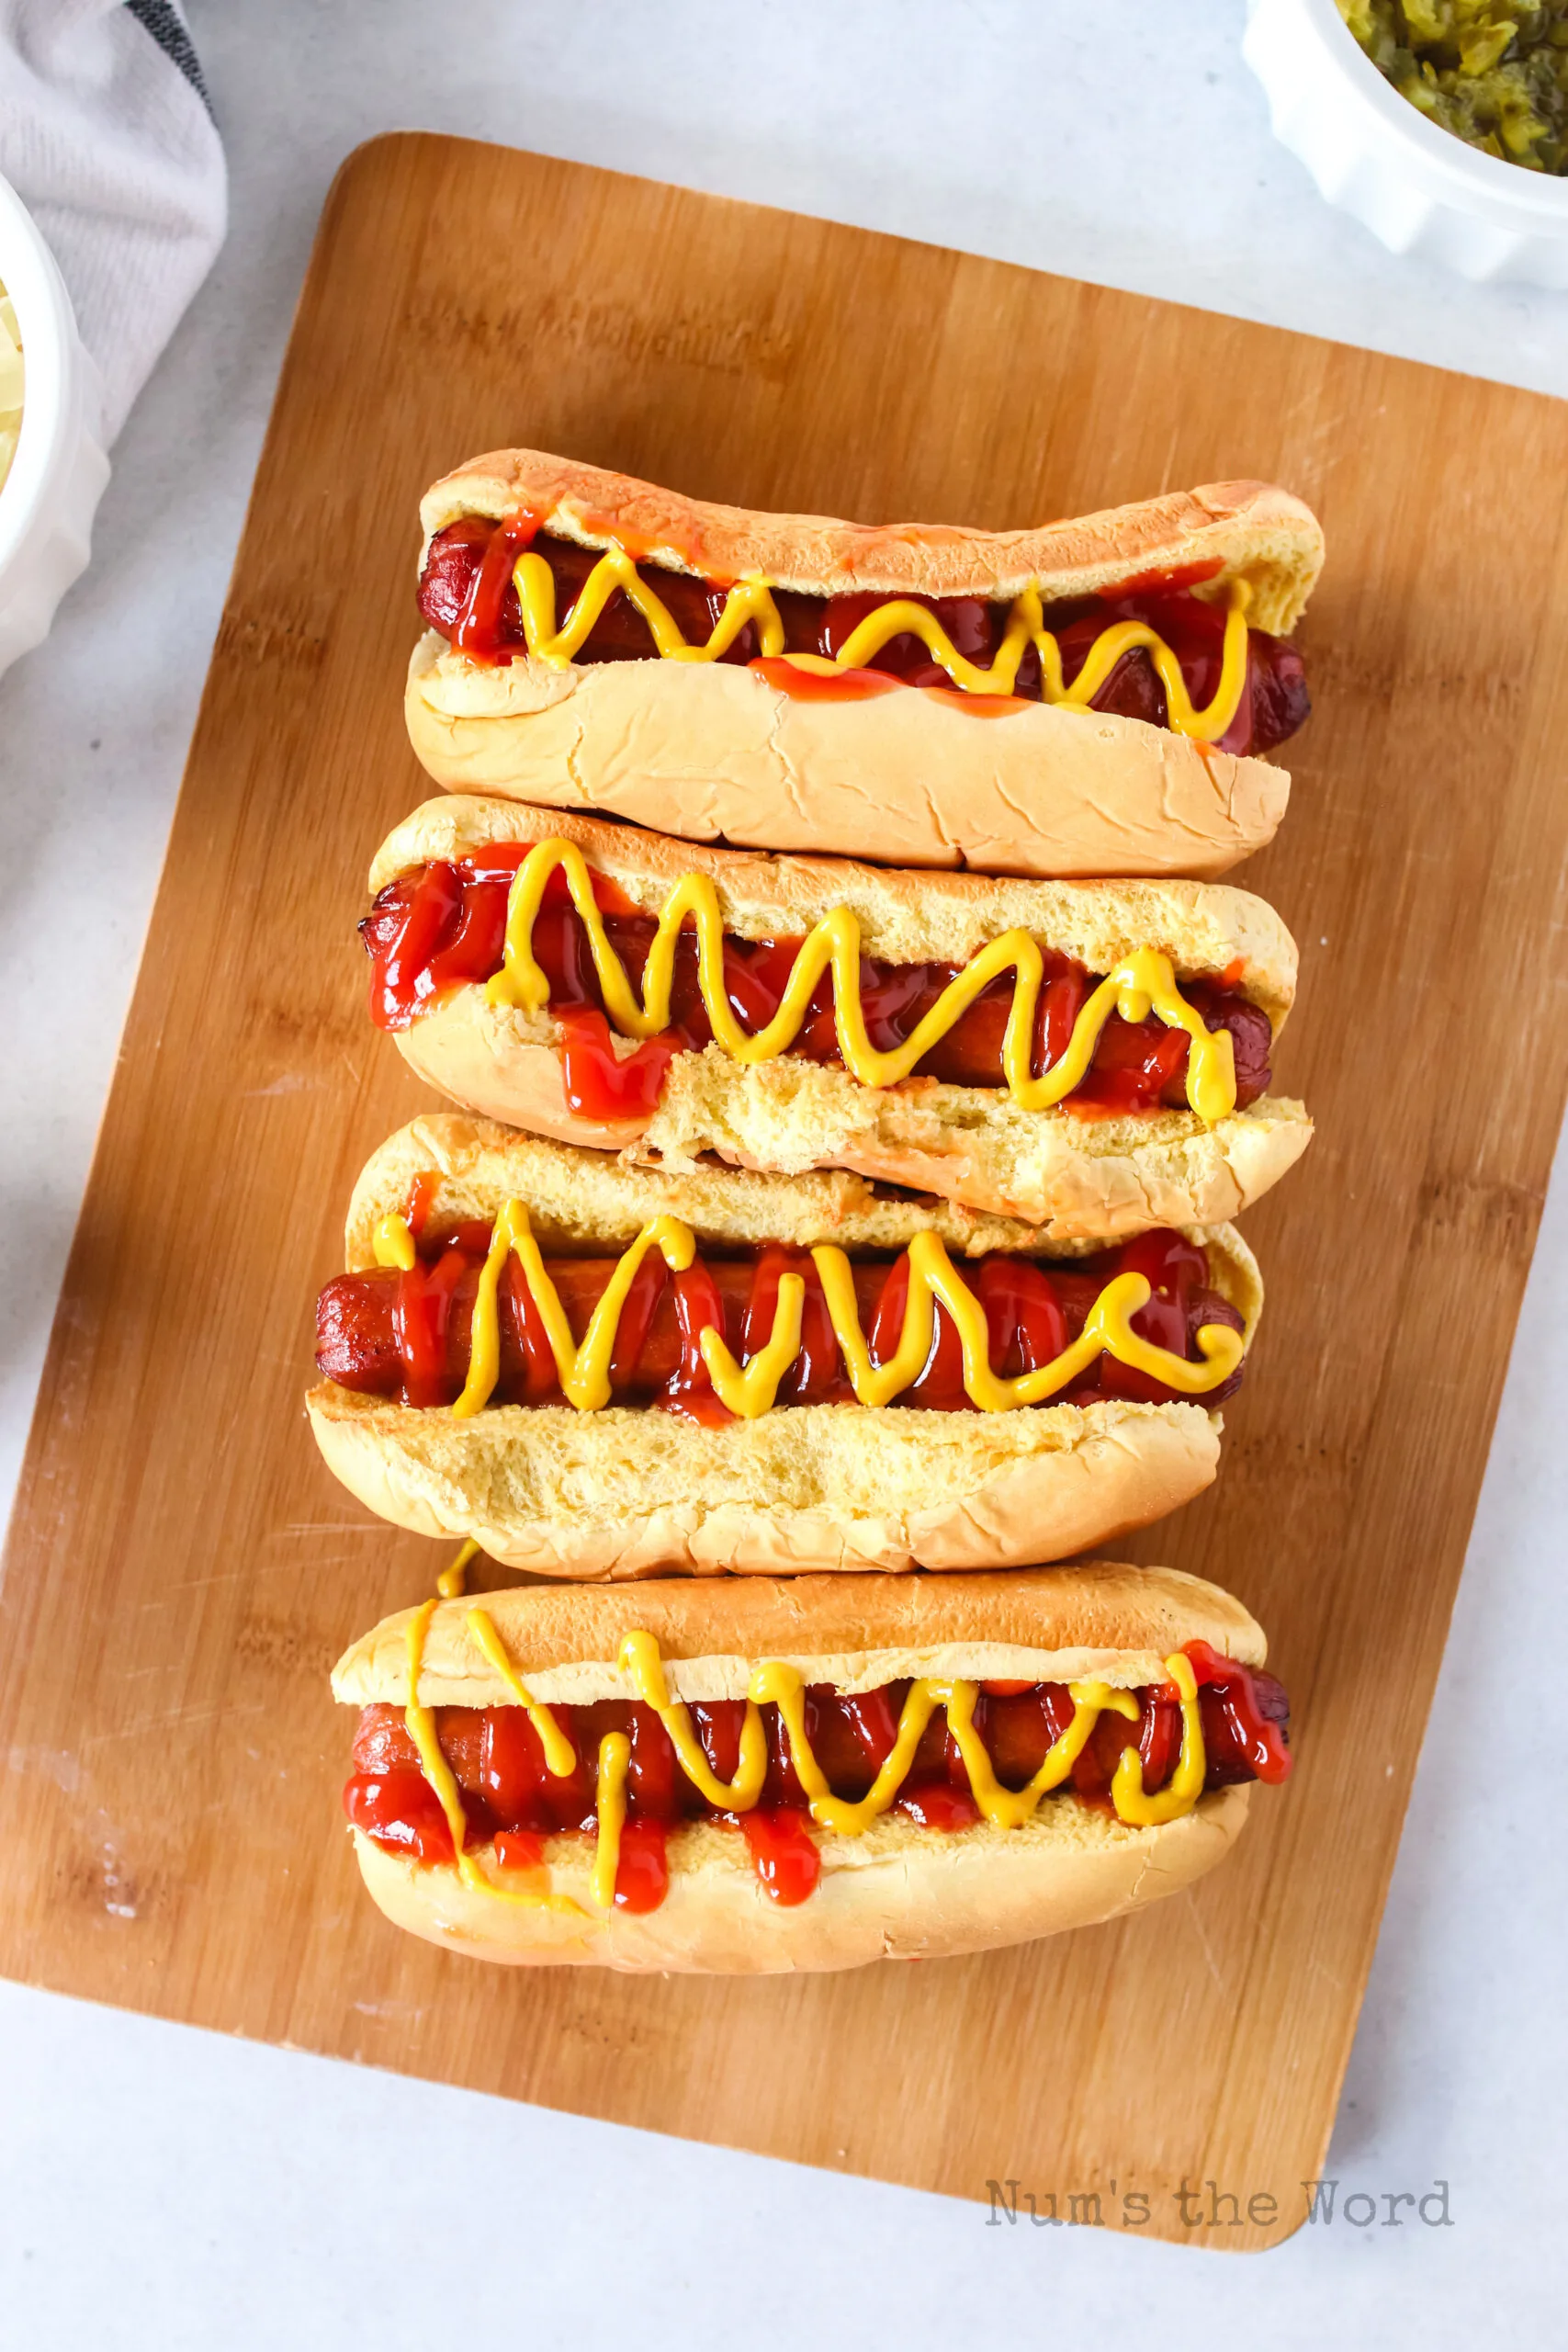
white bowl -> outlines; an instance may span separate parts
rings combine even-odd
[[[1568,181],[1526,169],[1481,152],[1428,120],[1387,81],[1360,49],[1332,0],[1250,0],[1242,53],[1265,88],[1275,135],[1303,163],[1325,198],[1358,217],[1391,250],[1440,262],[1472,280],[1511,279],[1554,288],[1568,287]]]
[[[0,277],[14,304],[23,347],[25,381],[22,418],[14,462],[0,494],[0,673],[46,636],[61,599],[89,561],[92,520],[110,472],[102,440],[102,395],[97,368],[79,338],[70,299],[52,254],[14,189],[0,177]]]

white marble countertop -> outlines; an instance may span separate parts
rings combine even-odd
[[[1502,2319],[1524,2344],[1554,2341],[1565,2277],[1558,2165],[1568,2072],[1561,2002],[1564,1880],[1525,1791],[1544,1714],[1516,1702],[1518,1660],[1546,1654],[1568,1490],[1553,1384],[1568,1380],[1568,1190],[1559,1177],[1542,1232],[1468,1566],[1328,2169],[1348,2194],[1450,2191],[1450,2226],[1316,2226],[1250,2263],[1082,2230],[987,2229],[983,2211],[261,2049],[0,1985],[0,2334],[62,2352],[122,2346],[421,2345],[522,2334],[580,2346],[695,2342],[741,2328],[748,2347],[841,2342],[864,2329],[906,2345],[951,2342],[955,2313],[1021,2346],[1136,2311],[1169,2344],[1464,2346]],[[412,0],[353,7],[286,0],[243,11],[195,0],[189,11],[233,168],[231,239],[118,447],[94,562],[47,644],[0,684],[7,1077],[0,1256],[0,1495],[8,1498],[272,390],[321,201],[343,154],[374,132],[411,124],[473,134],[887,230],[1317,332],[1556,392],[1568,391],[1568,297],[1471,288],[1393,258],[1316,198],[1300,167],[1270,141],[1259,93],[1240,62],[1241,0],[1183,7],[944,0],[579,6],[470,0],[459,15]]]

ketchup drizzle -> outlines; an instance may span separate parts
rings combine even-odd
[[[359,928],[372,964],[370,1012],[377,1027],[401,1031],[457,988],[486,982],[502,967],[509,888],[531,844],[505,842],[457,861],[436,861],[387,884]],[[713,1035],[700,989],[695,932],[686,925],[676,944],[669,1028],[617,1056],[583,925],[558,867],[551,875],[533,927],[532,952],[549,986],[548,1004],[562,1027],[563,1091],[570,1110],[596,1121],[647,1120],[656,1109],[673,1054],[705,1049]],[[1153,1016],[1134,1024],[1113,1013],[1101,1031],[1087,1075],[1066,1099],[1080,1116],[1106,1117],[1185,1104],[1189,1039]],[[923,1057],[915,1076],[999,1090],[1005,1083],[1003,1047],[1014,991],[1010,974],[990,983]],[[909,1036],[960,968],[949,963],[896,965],[863,956],[859,981],[867,1035],[875,1051],[894,1050]],[[1268,1015],[1241,992],[1229,973],[1183,981],[1183,993],[1212,1029],[1229,1029],[1235,1056],[1237,1108],[1245,1109],[1269,1088],[1272,1035]],[[797,937],[747,942],[725,935],[725,989],[737,1021],[752,1035],[766,1026],[779,1008],[801,944]],[[1031,1061],[1035,1077],[1061,1060],[1095,978],[1066,956],[1046,950]],[[632,988],[640,990],[657,922],[637,911],[607,876],[593,873],[594,897]],[[830,973],[822,974],[789,1053],[826,1065],[840,1061]]]
[[[716,1812],[687,1779],[657,1713],[637,1703],[609,1701],[552,1710],[574,1749],[573,1771],[558,1781],[545,1770],[542,1744],[522,1708],[436,1710],[437,1736],[461,1791],[469,1845],[493,1838],[501,1868],[537,1868],[547,1835],[596,1830],[592,1758],[605,1731],[625,1731],[632,1747],[615,1902],[632,1913],[654,1910],[669,1887],[668,1832],[684,1820],[713,1818],[740,1826],[759,1878],[773,1900],[785,1906],[806,1900],[820,1879],[821,1853],[789,1754],[788,1736],[773,1705],[761,1710],[769,1762],[761,1803],[747,1813]],[[426,1863],[452,1860],[451,1833],[399,1707],[377,1704],[362,1711],[344,1803],[348,1820],[379,1843]],[[1288,1703],[1279,1681],[1195,1640],[1184,1645],[1199,1691],[1209,1790],[1256,1778],[1277,1785],[1292,1771]],[[907,1681],[854,1695],[815,1685],[806,1693],[807,1736],[830,1786],[851,1799],[865,1794],[895,1744]],[[1138,1720],[1103,1713],[1067,1783],[1081,1801],[1109,1811],[1111,1782],[1124,1748],[1136,1747],[1147,1792],[1167,1784],[1181,1752],[1181,1708],[1174,1684],[1162,1682],[1137,1691]],[[1074,1703],[1065,1685],[982,1684],[973,1720],[1000,1782],[1022,1788],[1072,1721]],[[981,1819],[962,1758],[940,1709],[927,1726],[895,1809],[933,1833],[956,1834]],[[728,1781],[737,1770],[743,1702],[694,1702],[689,1715],[712,1770]]]

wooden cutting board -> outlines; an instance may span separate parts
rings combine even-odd
[[[1326,2143],[1459,1575],[1565,1094],[1564,741],[1568,739],[1568,409],[1547,400],[1313,340],[887,238],[473,143],[399,135],[351,157],[325,208],[218,641],[119,1066],[59,1310],[0,1589],[0,1971],[73,1994],[634,2123],[984,2199],[992,2179],[1110,2224],[1240,2247],[1288,2234]],[[1315,699],[1283,840],[1239,877],[1275,899],[1303,944],[1303,993],[1277,1066],[1321,1122],[1309,1159],[1247,1223],[1270,1283],[1269,1308],[1215,1492],[1132,1547],[1233,1586],[1264,1620],[1298,1713],[1298,1775],[1259,1801],[1226,1869],[1133,1922],[998,1955],[795,1982],[652,1981],[487,1971],[397,1935],[362,1895],[336,1804],[351,1737],[325,1677],[349,1637],[428,1589],[444,1553],[372,1523],[320,1467],[301,1416],[314,1289],[339,1266],[342,1216],[360,1160],[423,1098],[364,1013],[365,964],[354,934],[371,850],[426,789],[401,730],[420,491],[457,459],[513,440],[563,450],[724,501],[1008,527],[1218,478],[1272,477],[1305,493],[1325,520],[1331,561],[1303,634]]]

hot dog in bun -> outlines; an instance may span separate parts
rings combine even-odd
[[[446,1948],[511,1964],[601,1964],[631,1971],[763,1972],[845,1968],[883,1957],[933,1958],[1019,1941],[1121,1916],[1189,1883],[1221,1859],[1245,1821],[1251,1781],[1282,1781],[1291,1765],[1284,1691],[1265,1673],[1262,1632],[1235,1599],[1179,1572],[1092,1564],[962,1578],[809,1577],[579,1589],[536,1586],[402,1611],[355,1644],[334,1670],[334,1696],[361,1710],[344,1804],[365,1883],[389,1919]]]
[[[639,831],[491,800],[455,797],[430,802],[397,828],[376,856],[363,934],[372,960],[371,1012],[420,1075],[467,1107],[536,1133],[692,1169],[705,1154],[786,1174],[832,1165],[1043,1226],[1053,1239],[1111,1238],[1154,1225],[1216,1224],[1256,1201],[1301,1154],[1312,1131],[1301,1104],[1269,1093],[1271,1045],[1293,999],[1297,955],[1288,932],[1264,901],[1226,886],[1177,881],[1061,883],[892,871],[842,861],[705,849]]]
[[[447,1114],[419,1118],[379,1149],[360,1178],[347,1223],[347,1270],[320,1294],[311,1425],[329,1466],[371,1510],[413,1532],[472,1539],[507,1566],[572,1578],[826,1569],[995,1568],[1060,1556],[1153,1520],[1202,1490],[1215,1474],[1222,1402],[1235,1391],[1262,1301],[1256,1261],[1232,1227],[1155,1230],[1110,1250],[1048,1248],[1036,1228],[875,1189],[842,1171],[787,1179],[709,1167],[673,1176]]]
[[[1218,874],[1268,842],[1283,814],[1289,778],[1261,757],[1292,734],[1308,711],[1300,658],[1287,641],[1323,562],[1322,531],[1302,502],[1265,483],[1220,483],[1031,530],[994,534],[929,526],[874,526],[716,506],[534,450],[506,450],[476,458],[435,484],[423,501],[419,604],[428,628],[412,658],[404,706],[415,752],[445,786],[632,820],[693,839],[1031,875]]]

